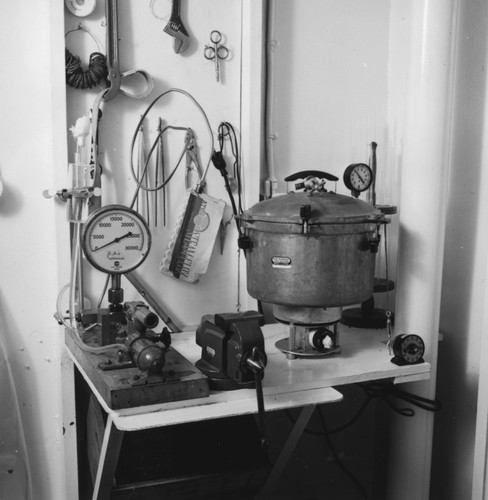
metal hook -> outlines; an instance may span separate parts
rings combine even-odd
[[[89,30],[89,29],[84,26],[82,22],[79,22],[76,28],[70,30],[65,33],[65,38],[67,38],[70,34],[74,32],[83,31],[87,33],[93,40],[96,44],[97,46],[98,52],[101,52],[99,43],[97,39],[95,37]]]

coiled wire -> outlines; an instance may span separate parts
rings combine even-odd
[[[107,83],[108,71],[106,56],[99,52],[95,52],[90,55],[88,69],[83,69],[82,63],[80,57],[72,54],[68,49],[65,49],[66,79],[66,83],[73,88],[82,89],[88,89],[100,84],[101,83]]]

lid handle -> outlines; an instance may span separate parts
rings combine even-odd
[[[339,181],[338,177],[326,172],[315,170],[308,170],[304,171],[300,171],[290,175],[284,179],[287,182],[291,182],[298,179],[304,179],[310,176],[331,181]]]

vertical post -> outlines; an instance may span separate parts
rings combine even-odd
[[[242,17],[241,34],[242,38],[241,71],[241,153],[244,176],[245,194],[245,204],[247,208],[259,201],[261,169],[264,158],[264,137],[262,125],[264,114],[264,93],[263,83],[265,76],[264,60],[265,26],[265,0],[241,1]],[[248,309],[257,307],[254,299],[251,299],[247,293],[245,263],[245,258],[239,258],[240,278],[239,297],[243,297],[242,308]]]
[[[437,350],[444,243],[445,213],[450,148],[451,88],[453,65],[453,29],[456,18],[457,0],[418,0],[410,4],[410,37],[408,79],[402,149],[400,153],[401,186],[400,191],[398,267],[397,282],[395,334],[410,333],[422,336],[426,345],[426,360],[432,364],[432,372],[430,380],[410,385],[405,389],[432,399],[435,395]],[[395,500],[411,499],[428,500],[429,496],[433,428],[433,414],[419,409],[413,419],[394,416],[390,441],[388,498]]]

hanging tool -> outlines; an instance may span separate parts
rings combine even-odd
[[[185,139],[187,145],[186,156],[185,189],[194,189],[200,184],[203,173],[198,157],[198,149],[196,139],[192,130],[188,129]]]
[[[106,47],[107,53],[108,75],[108,79],[110,83],[110,88],[104,96],[105,101],[112,100],[118,92],[120,88],[121,78],[119,66],[118,33],[118,23],[117,0],[106,0],[106,20],[107,24],[106,28],[107,32],[106,39],[107,37]]]
[[[137,171],[138,177],[144,185],[144,190],[145,202],[144,202],[146,213],[146,218],[149,225],[150,223],[149,198],[149,176],[147,172],[148,164],[146,160],[146,156],[144,146],[144,129],[142,121],[139,128],[138,137],[138,156]],[[138,199],[137,200],[136,205],[138,212],[139,210]],[[145,172],[142,175],[141,172]]]
[[[162,185],[162,203],[163,225],[166,226],[166,200],[165,183],[164,160],[163,138],[162,136],[163,126],[162,119],[160,116],[158,123],[157,131],[158,133],[158,145],[156,158],[155,181],[155,187],[158,187],[161,179]],[[157,227],[158,221],[158,192],[154,190],[154,215],[155,227]]]
[[[141,70],[131,70],[121,73],[119,63],[119,44],[118,21],[118,8],[117,4],[118,0],[106,0],[106,18],[107,22],[106,37],[107,62],[108,70],[108,78],[110,86],[103,96],[104,101],[108,101],[112,99],[117,95],[119,91],[128,96],[138,98],[146,97],[153,89],[153,81],[149,74]],[[142,92],[134,92],[121,89],[121,83],[122,79],[134,75],[139,75],[144,78],[146,85]]]
[[[229,52],[225,45],[221,44],[222,38],[222,34],[217,30],[213,30],[210,35],[210,40],[214,46],[205,45],[204,52],[204,57],[208,60],[214,61],[215,67],[216,81],[219,82],[220,80],[220,61],[228,58]]]
[[[180,18],[180,0],[172,0],[172,7],[169,21],[164,28],[163,31],[173,37],[173,48],[175,53],[179,54],[185,51],[189,45],[189,36]]]

